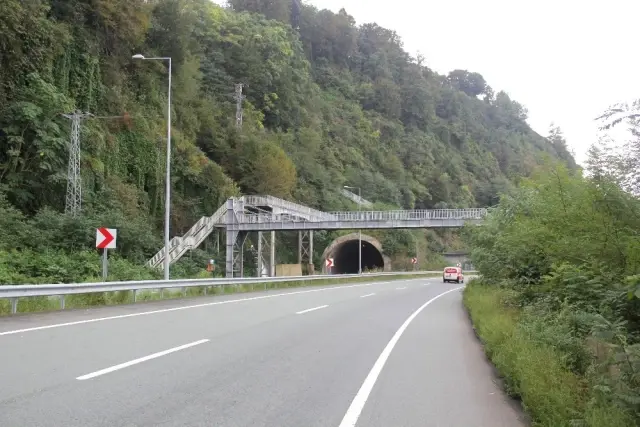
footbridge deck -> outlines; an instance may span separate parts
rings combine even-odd
[[[172,238],[170,242],[169,262],[174,263],[189,250],[195,249],[217,228],[227,230],[227,246],[234,245],[239,232],[257,231],[316,230],[359,229],[445,228],[454,228],[461,227],[466,223],[481,223],[488,210],[481,208],[425,210],[365,211],[325,212],[271,196],[260,196],[251,195],[228,199],[212,216],[201,218],[185,235]],[[162,268],[165,254],[164,247],[148,262],[149,267]]]
[[[235,216],[236,222],[224,223],[224,226],[240,231],[302,230],[369,229],[436,228],[460,228],[467,222],[474,223],[480,223],[486,214],[486,209],[473,208],[470,209],[416,210],[383,211],[337,212],[328,213],[326,218],[310,220],[303,219],[287,214],[257,213],[241,213]]]

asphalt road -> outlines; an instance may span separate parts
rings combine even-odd
[[[459,285],[442,283],[437,279],[408,280],[247,294],[25,316],[0,320],[0,426],[103,426],[346,427],[350,426],[393,427],[524,427],[518,411],[500,391],[462,307]]]

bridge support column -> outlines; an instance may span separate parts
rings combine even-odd
[[[236,275],[242,272],[242,247],[246,238],[246,232],[242,233],[237,230],[237,226],[238,220],[236,216],[236,206],[232,197],[226,201],[226,208],[227,208],[225,220],[226,226],[226,245],[225,274],[227,278],[240,277]]]
[[[262,245],[263,233],[264,232],[259,231],[258,234],[257,258],[257,271],[256,276],[258,277],[262,277],[263,275],[264,264],[262,251],[263,251]]]
[[[298,238],[298,263],[302,265],[305,264],[307,265],[307,273],[311,275],[313,272],[313,230],[300,230]]]
[[[275,264],[275,231],[271,231],[270,234],[270,258],[269,271],[270,277],[276,277]]]
[[[236,241],[239,233],[233,230],[227,229],[226,232],[226,253],[225,272],[227,278],[233,278],[234,266],[234,250]]]
[[[233,268],[232,277],[236,277],[240,278],[244,277],[244,270],[243,266],[244,256],[244,246],[248,236],[248,232],[238,232],[238,236],[233,246]]]
[[[271,277],[275,276],[275,231],[267,232],[258,231],[258,254],[257,258],[258,264],[258,277],[266,276]],[[270,233],[269,239],[266,234],[266,233]]]

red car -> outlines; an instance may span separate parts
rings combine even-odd
[[[445,267],[443,274],[443,282],[449,282],[464,283],[464,276],[462,272],[462,267]]]

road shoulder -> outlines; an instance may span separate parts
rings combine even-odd
[[[527,425],[526,419],[517,404],[503,392],[493,367],[486,357],[481,344],[477,339],[462,303],[461,289],[442,297],[418,315],[402,336],[381,373],[357,424],[371,427],[402,426],[427,426],[522,427]]]

